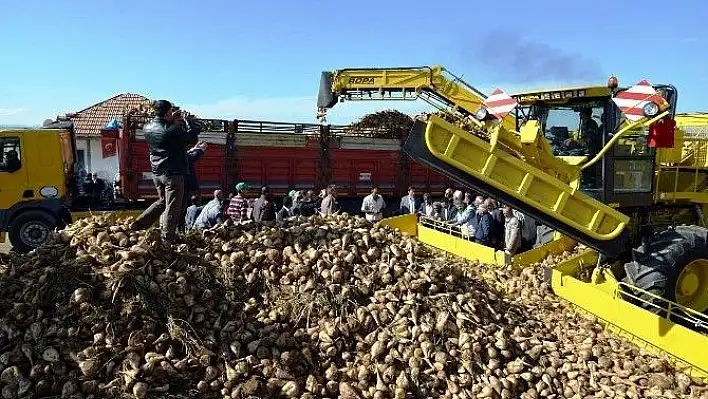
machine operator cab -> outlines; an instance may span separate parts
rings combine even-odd
[[[516,94],[512,96],[518,103],[515,112],[518,131],[523,124],[530,120],[539,120],[544,135],[553,150],[554,155],[573,165],[584,165],[591,162],[600,153],[600,158],[582,170],[580,178],[580,190],[605,203],[620,206],[645,206],[652,203],[656,150],[657,145],[650,138],[650,128],[641,123],[625,132],[617,139],[611,142],[614,136],[639,119],[650,119],[664,111],[658,107],[645,106],[643,115],[633,115],[631,110],[624,110],[626,118],[617,104],[615,97],[632,96],[619,94],[628,90],[617,88],[617,80],[613,76],[606,86],[589,87],[566,90]],[[671,85],[646,86],[668,102],[668,114],[665,118],[672,119],[675,113],[677,90]],[[672,130],[668,134],[674,135]]]

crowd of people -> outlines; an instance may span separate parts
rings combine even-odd
[[[444,198],[440,201],[433,201],[429,194],[424,194],[417,212],[431,219],[439,221],[451,226],[459,227],[461,235],[483,245],[504,251],[508,255],[512,256],[518,253],[532,248],[536,242],[536,226],[533,220],[507,204],[501,204],[495,199],[449,188],[445,191]],[[401,207],[404,201],[412,203],[410,198],[403,197]]]
[[[461,236],[479,243],[502,251],[511,256],[531,248],[535,242],[536,226],[530,219],[518,211],[505,204],[499,204],[493,199],[448,188],[441,199],[435,201],[428,192],[419,197],[414,187],[410,187],[407,195],[401,198],[399,205],[393,214],[414,214],[439,222],[437,226],[447,226],[458,229]],[[250,188],[245,182],[236,184],[236,192],[225,199],[222,190],[216,190],[208,203],[202,205],[198,196],[192,196],[186,212],[184,224],[185,229],[198,228],[203,229],[213,227],[228,220],[235,222],[250,220],[258,223],[277,222],[289,217],[300,215],[309,216],[317,213],[326,215],[339,212],[336,188],[331,186],[320,191],[317,196],[313,190],[291,191],[277,202],[267,186],[261,187],[257,198],[250,198]],[[368,195],[363,198],[360,210],[367,220],[374,222],[383,219],[386,203],[375,186]]]
[[[227,198],[222,190],[215,190],[208,203],[202,204],[198,195],[199,187],[195,171],[195,164],[206,150],[206,143],[198,141],[199,127],[190,122],[179,109],[167,100],[158,100],[153,105],[156,117],[143,127],[149,148],[149,154],[154,183],[158,193],[158,199],[136,219],[131,228],[136,229],[147,228],[159,219],[163,237],[166,241],[174,241],[182,232],[193,228],[206,229],[227,221],[240,222],[249,219],[257,223],[278,222],[286,218],[298,215],[309,216],[318,213],[325,216],[340,212],[336,187],[330,186],[317,193],[313,190],[292,190],[277,203],[268,186],[260,187],[258,198],[250,198],[250,187],[243,181],[235,186],[236,191]],[[533,246],[536,240],[536,227],[532,220],[506,204],[501,205],[494,199],[450,188],[446,190],[443,198],[435,201],[428,192],[419,197],[414,187],[410,187],[406,196],[402,197],[394,214],[417,214],[428,220],[435,220],[441,225],[458,228],[462,236],[481,244],[501,250],[512,256]],[[387,207],[384,199],[375,186],[369,195],[363,198],[360,209],[367,220],[374,222],[381,220]],[[186,143],[197,141],[196,145],[187,151]]]
[[[339,209],[334,185],[320,191],[318,196],[313,190],[301,191],[292,190],[277,203],[267,186],[261,187],[258,198],[249,198],[250,188],[246,183],[241,182],[236,185],[236,192],[229,195],[229,199],[225,199],[222,190],[215,190],[210,201],[203,205],[197,195],[191,195],[190,204],[186,210],[184,225],[185,229],[196,228],[210,228],[227,220],[239,223],[246,220],[252,220],[258,223],[269,222],[279,222],[286,218],[299,215],[310,216],[317,213],[325,215],[337,213]]]

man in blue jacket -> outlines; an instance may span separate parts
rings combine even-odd
[[[204,207],[204,205],[200,206],[200,200],[196,195],[192,195],[190,199],[191,205],[187,207],[185,219],[184,224],[184,229],[187,230],[191,229],[193,227],[198,216]]]
[[[486,204],[482,204],[478,205],[477,210],[475,217],[476,222],[477,226],[475,232],[475,241],[483,245],[487,246],[491,246],[491,230],[492,218],[487,208]]]
[[[144,125],[143,129],[149,149],[149,156],[154,184],[158,193],[158,199],[136,219],[131,228],[136,229],[149,227],[155,219],[156,214],[160,214],[160,224],[163,238],[168,242],[174,241],[177,237],[177,233],[184,209],[182,205],[184,200],[185,190],[185,178],[189,173],[189,162],[187,152],[187,144],[198,140],[199,128],[191,124],[188,118],[184,118],[182,112],[170,102],[166,100],[159,100],[152,103],[155,117]]]
[[[215,190],[214,195],[212,200],[206,204],[197,217],[194,224],[194,228],[204,229],[208,229],[224,222],[223,201],[224,198],[222,190]]]

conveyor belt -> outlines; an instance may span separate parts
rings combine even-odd
[[[431,116],[427,122],[416,121],[403,148],[412,159],[437,171],[464,185],[507,204],[538,221],[586,245],[611,258],[615,258],[626,251],[625,246],[628,240],[628,231],[625,227],[629,221],[629,217],[573,188],[498,148],[492,148],[489,143],[435,116]]]

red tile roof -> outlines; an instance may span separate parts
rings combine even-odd
[[[111,119],[116,119],[120,122],[123,114],[127,108],[136,107],[142,105],[149,104],[151,100],[141,95],[130,93],[123,93],[115,96],[77,112],[68,115],[74,123],[74,126],[77,137],[89,138],[92,137],[100,137],[101,131]]]

